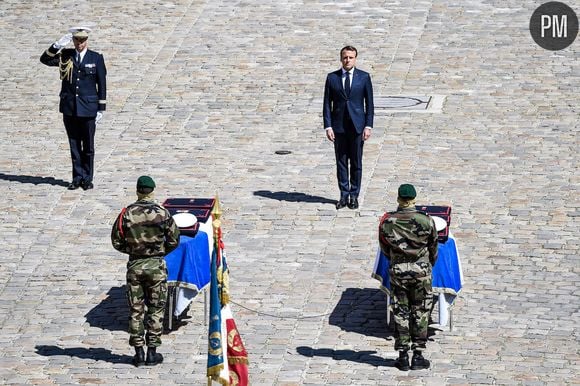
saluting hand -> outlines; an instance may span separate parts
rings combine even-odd
[[[56,49],[60,49],[68,45],[72,40],[72,33],[68,33],[64,35],[60,38],[60,39],[56,41],[53,45]]]

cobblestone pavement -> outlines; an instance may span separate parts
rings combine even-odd
[[[579,40],[563,51],[549,52],[535,45],[528,31],[529,18],[539,1],[303,1],[103,0],[98,2],[1,0],[0,5],[0,99],[0,219],[0,383],[5,384],[205,384],[207,342],[202,300],[194,301],[191,321],[163,338],[164,365],[135,369],[130,362],[123,288],[126,259],[110,247],[110,227],[119,209],[134,199],[134,185],[139,174],[151,174],[158,183],[157,197],[211,197],[218,191],[224,210],[223,233],[229,257],[234,315],[250,355],[251,385],[580,385],[579,342],[579,160],[578,87],[580,83]],[[430,370],[400,372],[394,366],[393,334],[386,330],[385,298],[371,274],[376,246],[376,225],[384,209],[394,209],[397,186],[405,181],[417,184],[422,203],[452,202],[453,228],[462,257],[465,285],[454,307],[454,328],[436,328],[426,354],[433,362]],[[444,96],[442,112],[424,113],[378,111],[372,137],[365,145],[363,186],[360,211],[333,209],[338,195],[332,146],[323,136],[321,113],[325,74],[339,67],[338,50],[347,43],[359,47],[359,67],[372,73],[376,97],[391,95]],[[95,25],[89,46],[104,54],[108,69],[108,108],[97,132],[95,190],[66,191],[70,174],[68,147],[58,105],[58,70],[41,65],[38,56],[70,26],[84,22]],[[566,2],[579,13],[580,2]],[[275,150],[291,150],[290,155],[276,155]]]

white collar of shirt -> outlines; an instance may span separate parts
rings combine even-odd
[[[351,86],[352,84],[353,75],[354,71],[354,67],[347,71],[343,68],[341,68],[342,72],[342,84],[344,88],[344,84],[346,77],[346,73],[348,72],[350,75]]]
[[[79,53],[77,51],[77,55],[78,53],[80,57],[79,63],[82,62],[87,51],[87,48],[84,49],[84,50]]]

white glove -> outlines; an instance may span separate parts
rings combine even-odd
[[[97,123],[98,124],[100,120],[101,120],[103,116],[103,112],[99,111],[98,111],[95,119],[95,123]]]
[[[72,40],[72,33],[68,33],[68,34],[63,35],[60,39],[53,44],[54,48],[59,49],[60,49],[68,45]]]

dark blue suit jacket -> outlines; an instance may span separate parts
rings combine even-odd
[[[40,56],[40,61],[47,66],[59,66],[62,83],[61,87],[59,111],[66,115],[84,117],[95,117],[98,111],[106,110],[106,69],[103,56],[95,51],[87,50],[81,63],[77,63],[75,58],[77,50],[69,48],[59,50],[51,46]]]
[[[361,134],[366,126],[373,128],[374,111],[373,94],[371,78],[369,73],[355,68],[351,82],[351,89],[350,96],[347,97],[342,85],[342,69],[329,73],[326,80],[324,95],[323,113],[324,127],[332,127],[335,133],[344,133],[345,129],[343,124],[345,111],[349,111],[348,112],[357,132]]]

